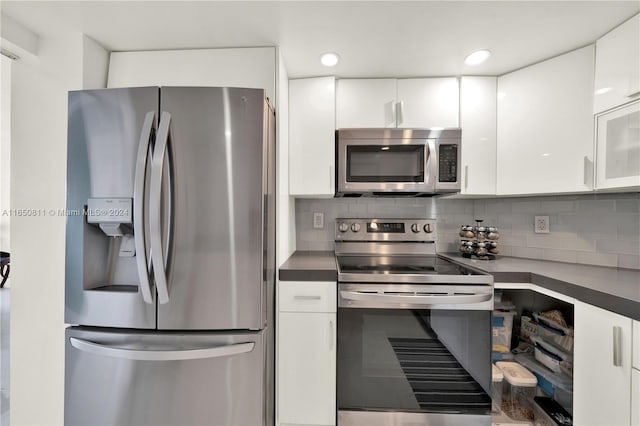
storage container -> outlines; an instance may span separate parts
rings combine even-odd
[[[534,398],[533,412],[534,410],[534,426],[569,426],[573,425],[572,416],[555,401],[550,398],[538,396]]]
[[[573,393],[572,389],[573,385],[572,379],[563,373],[557,373],[550,371],[547,367],[536,361],[533,354],[519,354],[515,356],[515,360],[533,373],[537,380],[537,387],[546,395],[551,397],[570,413],[573,413]]]
[[[511,340],[513,325],[513,320],[516,313],[515,311],[503,311],[493,310],[492,335],[492,351],[504,353],[510,351],[511,345]]]
[[[508,417],[514,420],[533,420],[533,397],[535,396],[537,381],[535,376],[523,366],[516,362],[501,362],[496,363],[504,375],[502,398],[502,409]]]
[[[530,316],[522,315],[520,319],[521,328],[520,329],[520,341],[531,343],[531,339],[530,336],[537,334],[537,324]]]
[[[500,411],[501,404],[502,400],[502,390],[503,374],[500,369],[494,364],[492,364],[492,412],[496,413]]]
[[[553,371],[558,373],[563,372],[572,377],[573,371],[573,357],[571,353],[567,352],[555,345],[538,336],[530,336],[535,346],[535,359]]]
[[[538,322],[536,326],[536,335],[562,348],[566,351],[572,353],[573,351],[573,334],[571,329],[562,330],[562,329],[555,328],[543,322]]]

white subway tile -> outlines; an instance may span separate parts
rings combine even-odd
[[[540,212],[541,201],[519,201],[513,203],[512,208],[512,213],[521,213],[534,215]]]
[[[614,254],[606,253],[578,252],[577,259],[577,263],[591,265],[604,266],[613,267],[617,267],[618,263],[618,255]]]
[[[575,263],[577,262],[577,252],[572,250],[550,249],[543,249],[543,259],[546,260]]]
[[[637,256],[620,254],[618,256],[618,267],[623,268],[640,269],[640,256]]]
[[[359,204],[353,203],[355,204],[351,204],[348,206],[348,210],[349,214],[363,214],[367,212],[368,210],[368,206],[363,204]]]
[[[597,240],[597,251],[601,252],[610,253],[622,254],[635,255],[635,256],[640,255],[640,242],[631,240],[619,240],[610,239],[606,240]]]
[[[577,202],[576,211],[579,213],[613,213],[615,210],[615,200],[599,200],[593,199],[591,200],[578,200]]]
[[[543,250],[539,248],[518,247],[513,246],[512,249],[512,256],[515,257],[527,258],[538,259],[542,259],[543,254]]]
[[[557,200],[555,201],[542,201],[540,205],[539,211],[544,214],[549,214],[565,212],[574,212],[576,207],[575,201]]]
[[[615,200],[615,209],[617,213],[636,213],[640,212],[640,199],[626,199],[622,200]]]
[[[588,239],[569,233],[558,233],[554,234],[527,235],[527,247],[547,249],[571,250],[588,251],[596,251],[596,244],[594,239]]]

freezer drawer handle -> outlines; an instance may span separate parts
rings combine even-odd
[[[152,159],[152,168],[150,186],[150,197],[149,201],[150,209],[150,231],[151,257],[153,266],[153,270],[158,293],[158,300],[160,304],[166,304],[169,300],[169,296],[167,278],[165,267],[165,260],[162,245],[161,202],[163,167],[166,156],[169,140],[171,137],[171,115],[166,112],[162,112],[156,142]]]
[[[150,304],[154,304],[149,276],[150,271],[145,244],[144,232],[145,228],[144,193],[145,179],[149,154],[150,143],[153,136],[155,117],[155,112],[151,111],[146,114],[141,133],[138,148],[135,173],[133,201],[133,210],[134,218],[133,222],[134,230],[134,240],[137,265],[141,291],[144,302]]]
[[[213,358],[231,356],[251,352],[255,346],[254,342],[239,343],[230,345],[199,349],[175,350],[138,350],[118,348],[99,344],[72,337],[71,336],[70,342],[73,347],[82,351],[96,355],[106,356],[123,359],[146,361],[164,361],[187,360]]]
[[[400,295],[396,293],[392,295],[381,293],[373,293],[353,291],[341,291],[340,294],[343,299],[355,301],[368,302],[387,302],[390,304],[395,304],[402,303],[431,305],[432,304],[467,304],[480,303],[488,301],[492,298],[492,294],[473,294],[451,295],[425,296],[408,293],[405,295]]]

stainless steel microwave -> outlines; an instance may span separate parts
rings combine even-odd
[[[438,129],[412,129],[363,128],[359,129],[340,129],[336,131],[336,196],[375,196],[412,195],[417,196],[456,192],[460,191],[461,135],[461,130],[456,128]]]

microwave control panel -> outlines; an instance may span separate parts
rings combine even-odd
[[[457,171],[458,145],[450,144],[440,144],[439,149],[438,163],[439,171],[438,182],[449,182],[454,183],[458,181]]]

